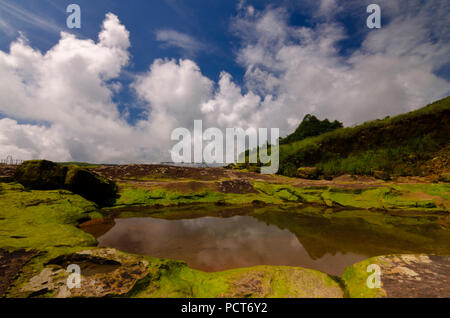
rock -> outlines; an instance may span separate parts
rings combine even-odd
[[[14,178],[9,176],[4,176],[0,175],[0,183],[9,183],[14,181]]]
[[[117,187],[115,183],[108,179],[85,169],[77,167],[70,167],[66,175],[64,184],[65,188],[75,193],[80,195],[89,200],[99,203],[104,203],[113,198],[117,192]]]
[[[14,175],[15,180],[24,186],[34,190],[43,190],[66,189],[91,201],[101,204],[106,204],[113,200],[117,192],[117,187],[114,182],[89,170],[75,166],[67,167],[50,161],[42,160],[34,160],[32,161],[26,161],[17,168]]]
[[[81,297],[110,297],[127,296],[133,289],[137,283],[146,278],[150,274],[148,269],[149,263],[143,257],[124,253],[114,249],[108,248],[96,248],[98,249],[88,250],[68,255],[64,255],[50,261],[42,271],[33,277],[22,287],[22,291],[30,296],[44,294],[58,298]],[[71,263],[80,266],[81,276],[80,288],[75,287],[70,290],[67,283],[70,274],[66,270]]]
[[[350,297],[367,297],[414,298],[429,297],[433,298],[442,297],[446,298],[450,297],[450,256],[424,255],[406,255],[391,255],[375,257],[371,258],[347,267],[342,277]],[[373,285],[369,287],[367,281],[374,282],[374,268],[378,268],[380,272],[380,283],[379,288]]]
[[[450,183],[450,173],[442,173],[439,177],[439,181],[443,182]]]
[[[390,180],[390,177],[388,173],[384,171],[375,171],[374,170],[373,175],[376,179],[386,180],[384,181]]]
[[[252,193],[258,193],[254,188],[250,181],[249,180],[241,179],[237,179],[235,180],[230,180],[217,182],[218,187],[220,192],[225,193],[243,194]]]
[[[38,254],[38,251],[32,250],[16,250],[11,252],[0,248],[0,298],[4,296],[10,286],[21,270],[24,265],[33,257]]]
[[[66,189],[80,195],[86,199],[101,204],[106,204],[113,200],[117,192],[117,185],[112,181],[91,171],[75,166],[65,166],[46,160],[31,160],[23,163],[17,167],[14,176],[15,180],[24,186],[33,190],[47,190]]]
[[[15,180],[28,188],[39,190],[47,190],[62,189],[64,186],[64,182],[67,170],[67,167],[45,160],[34,160],[30,161],[27,161],[18,166],[14,175]]]
[[[16,168],[16,166],[3,164],[0,164],[0,183],[9,183],[14,181],[14,175]]]
[[[328,275],[319,271],[306,269],[298,267],[276,266],[258,266],[250,268],[241,269],[241,271],[229,277],[229,287],[227,291],[217,296],[219,297],[232,298],[268,298],[272,297],[283,298],[341,298],[345,295],[339,284]]]
[[[299,167],[297,171],[297,177],[300,178],[306,179],[310,179],[314,180],[318,178],[319,174],[319,172],[318,168],[314,167]]]

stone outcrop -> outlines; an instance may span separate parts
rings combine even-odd
[[[91,201],[101,204],[105,204],[114,199],[117,189],[116,184],[112,181],[91,171],[75,166],[66,166],[49,161],[43,160],[34,160],[32,161],[27,161],[18,166],[14,175],[15,180],[27,188],[35,190],[44,190],[67,189]]]
[[[18,166],[14,175],[15,180],[27,188],[41,190],[47,190],[62,189],[64,185],[65,177],[68,169],[69,168],[46,160],[34,160],[30,161],[27,161]]]
[[[442,173],[439,177],[439,181],[443,182],[450,183],[450,173]]]
[[[117,191],[117,187],[115,183],[104,177],[98,175],[88,170],[77,167],[70,167],[65,177],[64,187],[69,190],[84,197],[89,200],[102,203],[107,201],[113,199]]]
[[[299,178],[315,180],[316,179],[319,177],[319,172],[318,168],[314,167],[299,167],[297,171],[297,177]]]
[[[30,296],[43,295],[47,295],[58,298],[81,297],[109,297],[126,296],[131,292],[135,285],[149,274],[148,267],[149,263],[143,257],[124,253],[114,249],[108,248],[99,248],[76,253],[59,257],[48,262],[45,267],[40,273],[33,277],[22,287],[22,291]],[[67,271],[67,267],[72,264],[79,265],[81,272],[81,276],[80,287],[69,288],[68,281],[75,282],[69,277],[72,273]]]
[[[446,298],[450,297],[450,256],[426,255],[413,255],[406,254],[402,255],[391,255],[374,257],[355,264],[347,268],[342,277],[346,285],[348,293],[350,297],[377,297],[400,298],[422,298],[420,297],[435,298],[442,297]],[[375,273],[373,265],[378,266],[380,275],[380,284],[379,288],[370,288],[366,281],[373,279],[369,277]]]

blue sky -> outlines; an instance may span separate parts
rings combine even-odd
[[[43,52],[48,50],[58,42],[61,31],[73,33],[81,38],[96,39],[106,13],[110,12],[115,13],[130,32],[132,63],[125,68],[121,78],[124,84],[128,84],[133,79],[128,76],[129,72],[134,74],[147,71],[150,64],[157,58],[192,58],[200,67],[204,75],[217,82],[221,72],[225,70],[233,76],[234,81],[242,85],[245,67],[236,62],[236,53],[240,45],[240,40],[231,29],[232,19],[238,14],[239,0],[218,1],[214,0],[153,0],[149,1],[137,0],[128,1],[108,0],[95,1],[83,0],[76,1],[70,0],[22,0],[16,1],[0,0],[1,16],[11,29],[3,32],[0,41],[0,50],[7,51],[11,42],[18,37],[17,31],[23,32],[31,46]],[[364,0],[357,7],[359,14],[354,12],[340,13],[338,18],[346,28],[349,38],[337,44],[342,55],[349,54],[361,44],[366,29],[357,26],[365,23],[366,16]],[[279,7],[288,8],[290,12],[289,23],[295,26],[314,26],[317,22],[311,15],[315,6],[312,2],[292,1],[280,1],[274,2],[257,0],[245,2],[260,10],[270,7]],[[160,30],[173,30],[187,35],[197,42],[198,48],[188,50],[158,41],[156,33]],[[68,29],[66,25],[66,7],[73,3],[80,5],[82,12],[82,29]],[[140,103],[134,98],[133,91],[126,88],[114,97],[119,106]],[[140,111],[135,109],[129,121],[133,123]]]
[[[236,80],[240,81],[246,69],[236,63],[233,52],[238,44],[230,29],[230,20],[236,13],[236,8],[239,1],[191,0],[186,1],[168,0],[153,0],[149,1],[139,0],[126,1],[108,0],[96,1],[82,0],[78,1],[54,0],[28,0],[10,1],[0,0],[0,16],[13,30],[4,31],[0,38],[0,50],[7,51],[11,42],[18,37],[17,30],[24,33],[32,46],[44,52],[51,48],[58,41],[60,31],[71,32],[82,38],[96,39],[106,13],[112,12],[118,15],[121,21],[130,32],[130,39],[132,44],[130,51],[133,57],[133,62],[125,69],[133,73],[146,71],[151,63],[158,58],[193,58],[201,68],[203,73],[212,79],[217,80],[221,71],[226,70],[231,73]],[[177,47],[164,45],[164,42],[157,41],[156,31],[165,29],[175,30],[188,35],[206,47],[191,52]],[[68,29],[66,25],[67,14],[66,9],[68,5],[74,3],[80,5],[82,12],[82,29]],[[136,103],[131,92],[126,89],[116,97],[119,104]],[[126,83],[132,80],[124,74],[121,79]]]
[[[312,113],[322,118],[337,119],[350,125],[411,110],[450,94],[450,79],[449,2],[444,0],[378,1],[382,11],[382,29],[366,28],[366,6],[374,1],[356,0],[294,0],[272,1],[252,0],[162,0],[158,1],[76,0],[0,0],[0,85],[0,156],[12,154],[23,159],[49,157],[59,160],[101,160],[114,162],[167,160],[170,131],[177,127],[192,128],[194,119],[202,119],[211,127],[278,127],[282,136],[294,130],[305,114]],[[81,6],[82,28],[71,30],[66,27],[66,7],[73,2]],[[98,35],[103,33],[109,40],[100,41]],[[66,38],[61,32],[74,34],[74,38]],[[46,138],[33,138],[38,132]]]

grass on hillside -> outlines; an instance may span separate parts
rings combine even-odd
[[[280,174],[288,176],[295,176],[299,167],[304,166],[315,166],[320,169],[322,174],[333,176],[346,173],[368,175],[372,175],[374,171],[381,170],[393,175],[419,175],[423,173],[421,166],[449,143],[450,129],[450,96],[418,110],[382,120],[370,121],[355,127],[343,128],[324,134],[288,144],[280,145]]]

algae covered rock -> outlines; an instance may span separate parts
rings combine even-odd
[[[376,298],[380,297],[397,298],[443,297],[446,298],[450,297],[450,285],[448,284],[450,277],[450,256],[445,256],[417,254],[401,254],[397,255],[389,255],[370,258],[346,268],[342,278],[345,284],[349,297],[356,298]]]
[[[90,171],[74,166],[76,167],[70,167],[66,175],[64,184],[66,189],[78,194],[89,200],[100,203],[113,199],[117,191],[117,187],[115,183],[110,180],[96,174]]]
[[[374,170],[373,175],[376,179],[385,180],[385,181],[390,180],[390,177],[388,173],[384,171],[375,171]]]
[[[450,183],[450,173],[442,173],[439,177],[439,181],[443,182]]]
[[[47,190],[62,189],[64,186],[64,182],[67,171],[67,167],[45,160],[33,160],[31,161],[27,161],[18,166],[14,175],[15,180],[24,186],[32,189],[41,190]]]
[[[77,297],[113,297],[126,296],[132,291],[135,286],[149,275],[148,262],[144,257],[135,255],[127,254],[114,249],[106,248],[100,248],[82,251],[72,254],[59,256],[45,264],[46,267],[38,274],[34,276],[21,288],[21,292],[26,296],[40,294],[44,294],[48,297],[64,298]],[[70,289],[67,283],[68,281],[72,282],[69,275],[72,274],[66,270],[69,265],[76,265],[80,270],[80,276],[79,286]]]
[[[311,179],[313,180],[318,178],[319,176],[319,172],[318,168],[314,167],[299,167],[297,171],[297,177],[305,179]]]
[[[66,189],[89,200],[102,204],[114,199],[117,189],[116,184],[110,180],[86,169],[75,166],[66,166],[49,161],[43,160],[35,160],[31,161],[26,161],[17,168],[14,177],[17,182],[28,188],[35,190],[47,190]]]

